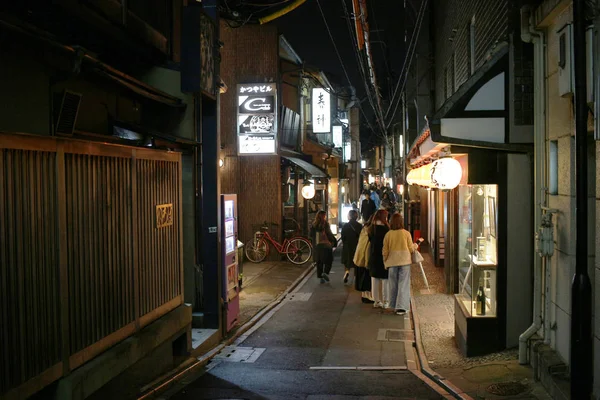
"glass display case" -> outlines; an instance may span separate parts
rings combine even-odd
[[[458,246],[459,276],[459,292],[456,299],[461,302],[469,317],[495,317],[497,310],[497,262],[498,258],[497,237],[497,214],[496,210],[498,185],[459,185]]]

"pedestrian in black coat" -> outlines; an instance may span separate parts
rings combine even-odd
[[[377,211],[377,208],[374,201],[371,198],[370,192],[366,192],[365,195],[365,200],[363,200],[361,207],[361,213],[363,222],[364,222],[368,221],[371,216]]]
[[[350,269],[357,268],[354,264],[353,260],[361,230],[362,230],[362,225],[357,221],[358,217],[358,212],[355,210],[350,210],[348,214],[349,222],[344,225],[341,232],[341,239],[343,244],[342,253],[342,262],[345,266],[344,283],[348,283]],[[355,271],[355,277],[356,275],[356,269]]]
[[[387,278],[388,280],[388,271],[385,267],[382,253],[384,238],[389,230],[389,225],[387,219],[388,211],[380,209],[375,213],[372,223],[369,228],[369,238],[371,245],[371,252],[369,260],[369,270],[372,280],[372,286],[371,291],[375,302],[374,307],[378,307],[385,308],[389,300]]]

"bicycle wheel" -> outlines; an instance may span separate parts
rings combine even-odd
[[[267,255],[268,245],[266,241],[262,238],[255,238],[247,242],[245,246],[245,253],[247,258],[252,262],[257,263],[261,262],[265,259]]]
[[[287,245],[285,251],[286,255],[290,262],[299,265],[306,263],[310,259],[312,255],[312,246],[308,240],[303,238],[298,237],[290,240]]]

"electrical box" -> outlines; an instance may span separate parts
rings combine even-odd
[[[573,58],[572,24],[567,24],[562,29],[557,32],[559,36],[558,57],[558,72],[559,82],[558,87],[560,96],[572,95],[574,92],[573,65]]]
[[[572,24],[568,24],[558,31],[559,38],[558,55],[559,95],[563,97],[569,95],[573,95],[575,91],[574,74],[574,64],[573,41]],[[586,59],[586,99],[588,104],[594,102],[594,87],[593,62],[594,58],[593,49],[593,26],[586,28],[586,41],[585,45]]]

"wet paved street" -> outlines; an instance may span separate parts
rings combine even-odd
[[[361,302],[359,293],[342,283],[343,267],[335,263],[330,283],[320,284],[314,273],[281,303],[273,314],[214,359],[200,376],[171,398],[184,400],[193,399],[308,399],[312,400],[379,399],[439,399],[443,397],[417,378],[409,369],[414,367],[412,345],[413,335],[408,317],[386,314],[381,310]]]

